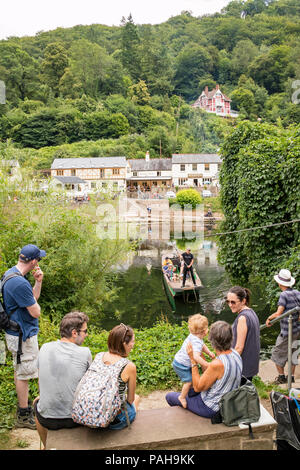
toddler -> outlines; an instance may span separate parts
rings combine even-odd
[[[192,379],[191,362],[186,350],[187,345],[189,342],[193,345],[194,359],[197,363],[201,362],[203,365],[203,359],[200,358],[204,351],[211,359],[215,358],[215,354],[210,351],[204,343],[203,338],[208,334],[208,321],[206,317],[200,314],[196,314],[188,318],[188,326],[190,333],[188,337],[184,341],[180,349],[175,356],[172,365],[175,371],[183,383],[181,393],[178,398],[184,408],[187,407],[186,397],[192,384]]]

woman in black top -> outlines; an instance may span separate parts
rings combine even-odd
[[[241,355],[243,362],[243,368],[242,375],[251,380],[258,373],[259,369],[260,341],[260,329],[259,320],[254,310],[249,307],[250,303],[250,291],[247,289],[236,285],[229,290],[226,300],[232,312],[237,316],[232,326],[233,332],[233,340],[232,347]]]

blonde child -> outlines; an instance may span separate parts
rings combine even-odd
[[[188,318],[188,326],[190,334],[184,341],[180,349],[175,356],[172,365],[176,373],[183,383],[181,393],[178,398],[184,409],[187,406],[186,397],[190,389],[192,382],[191,362],[186,350],[187,344],[191,343],[193,347],[194,359],[197,363],[201,363],[202,367],[206,368],[207,362],[200,356],[204,353],[213,359],[215,356],[207,347],[204,343],[203,338],[208,334],[208,321],[206,317],[200,314],[196,314]]]

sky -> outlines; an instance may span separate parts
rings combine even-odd
[[[0,39],[5,39],[10,36],[34,36],[37,32],[53,30],[58,27],[71,27],[77,25],[102,24],[119,26],[122,17],[127,18],[131,12],[135,24],[156,24],[161,23],[185,10],[191,11],[193,16],[199,16],[204,14],[218,12],[230,1],[228,0],[111,0],[2,0],[0,8]]]

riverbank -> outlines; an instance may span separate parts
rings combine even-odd
[[[37,432],[29,429],[16,429],[16,428],[9,432],[9,441],[7,445],[7,449],[14,450],[40,450],[40,440]],[[139,410],[143,410],[160,409],[169,407],[164,397],[170,390],[156,390],[141,397]],[[271,360],[260,361],[260,369],[259,376],[267,388],[272,382],[276,376],[276,372],[274,364]],[[268,397],[260,397],[261,403],[268,412],[273,416],[273,412],[271,402]],[[295,383],[291,384],[296,388],[300,388],[300,370],[298,367],[295,374]],[[281,386],[282,391],[287,389],[286,384]]]

